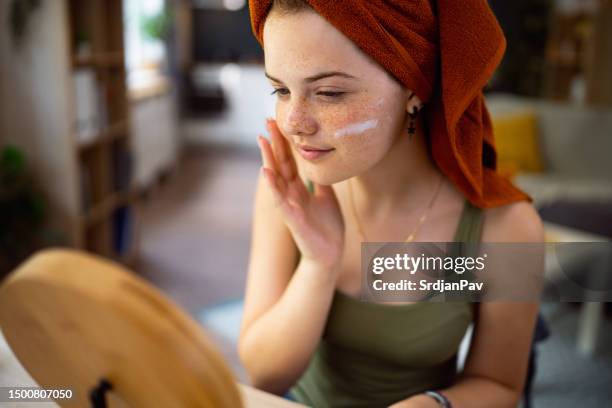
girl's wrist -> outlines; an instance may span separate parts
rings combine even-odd
[[[337,272],[340,268],[340,258],[336,257],[332,259],[316,258],[311,258],[304,256],[303,256],[300,261],[312,267],[319,269],[325,270],[333,273]]]
[[[441,406],[436,400],[429,396],[423,393],[412,396],[408,399],[395,404],[388,408],[440,408]]]
[[[308,258],[303,257],[300,261],[301,267],[308,270],[312,273],[320,274],[327,278],[331,278],[334,283],[339,272],[340,268],[340,261],[334,261],[316,260]]]

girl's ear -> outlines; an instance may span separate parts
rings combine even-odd
[[[410,114],[410,113],[414,113],[416,107],[420,110],[423,106],[422,102],[419,98],[414,92],[410,91],[408,100],[406,106],[406,112]]]

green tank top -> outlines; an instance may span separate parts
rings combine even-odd
[[[391,305],[378,303],[364,302],[336,290],[322,337],[305,372],[290,390],[290,394],[299,402],[315,408],[336,407],[386,407],[396,402],[429,389],[439,389],[449,386],[454,380],[457,373],[457,354],[459,346],[474,316],[471,302],[420,302],[403,305]],[[482,226],[482,210],[466,200],[454,238],[458,242],[479,242]]]

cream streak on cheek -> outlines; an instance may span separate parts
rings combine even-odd
[[[365,131],[376,127],[378,123],[378,119],[374,119],[366,121],[347,125],[347,126],[336,131],[334,134],[335,137],[342,137],[348,135],[359,134],[365,132]]]

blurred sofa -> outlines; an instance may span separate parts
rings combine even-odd
[[[544,220],[607,236],[612,238],[612,108],[595,107],[535,99],[505,94],[487,94],[486,100],[494,125],[500,170],[512,178],[515,184],[533,197],[535,206]]]

